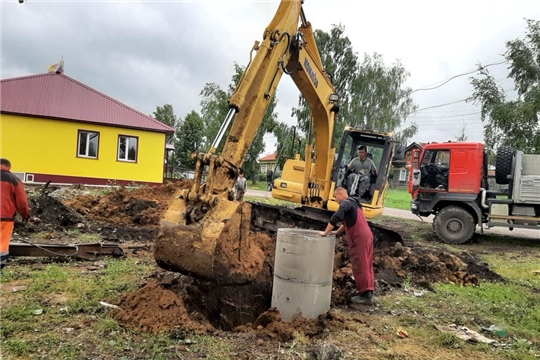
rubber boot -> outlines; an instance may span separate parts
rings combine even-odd
[[[361,294],[356,296],[352,296],[351,301],[352,303],[358,305],[369,305],[373,304],[373,291],[366,291]]]

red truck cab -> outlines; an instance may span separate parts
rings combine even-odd
[[[447,142],[443,143],[434,143],[428,144],[423,148],[420,158],[419,168],[410,172],[409,187],[413,199],[417,198],[419,192],[437,192],[467,194],[479,194],[480,188],[484,186],[487,169],[485,169],[484,154],[484,145],[480,143],[470,142]]]
[[[411,212],[419,216],[435,215],[434,227],[439,237],[450,243],[461,243],[471,238],[474,232],[476,224],[481,224],[484,220],[483,210],[481,209],[483,201],[482,197],[487,187],[487,157],[483,144],[472,142],[447,142],[443,143],[429,143],[424,146],[418,162],[418,168],[410,172],[409,187],[412,197]]]
[[[447,142],[443,143],[431,143],[424,146],[414,169],[410,170],[409,190],[412,195],[411,212],[422,217],[434,215],[433,228],[439,238],[446,243],[461,244],[471,239],[478,225],[483,232],[483,226],[506,226],[511,230],[515,227],[534,229],[540,229],[540,166],[540,155],[528,154],[502,147],[497,150],[495,166],[495,179],[497,184],[507,186],[500,190],[490,190],[488,183],[488,158],[483,144],[474,142]]]

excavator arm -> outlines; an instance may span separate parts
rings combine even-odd
[[[224,284],[240,284],[255,281],[264,264],[263,251],[250,241],[249,232],[251,217],[251,204],[233,200],[230,192],[244,159],[260,125],[265,112],[283,74],[289,74],[310,106],[316,146],[321,150],[315,159],[311,158],[311,145],[306,148],[306,168],[313,166],[313,171],[305,171],[304,192],[307,196],[308,184],[321,196],[307,197],[319,201],[328,200],[331,184],[331,169],[335,151],[331,146],[334,118],[338,110],[338,97],[322,65],[310,24],[306,19],[302,7],[302,0],[282,0],[273,18],[264,31],[262,43],[256,42],[252,51],[256,51],[256,55],[248,65],[233,94],[229,100],[230,109],[208,153],[195,153],[191,155],[195,162],[195,175],[192,187],[176,193],[160,224],[160,230],[154,242],[154,256],[158,265],[165,269]],[[222,153],[216,155],[216,150],[234,117]],[[203,171],[207,167],[207,181],[203,183]]]
[[[330,194],[332,169],[335,151],[332,141],[335,117],[339,109],[338,103],[339,99],[331,82],[324,69],[316,44],[311,25],[305,18],[304,13],[300,12],[302,21],[297,34],[297,38],[293,45],[294,51],[291,52],[291,57],[288,64],[288,72],[307,103],[311,111],[311,124],[314,135],[314,142],[309,141],[305,150],[304,177],[302,195],[305,205],[320,208],[328,201]],[[315,151],[316,155],[314,159],[312,158],[313,142],[319,151]]]

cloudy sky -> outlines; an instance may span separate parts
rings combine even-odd
[[[159,106],[170,102],[179,118],[194,110],[200,110],[200,92],[206,83],[215,82],[224,88],[230,83],[234,64],[247,65],[250,50],[255,40],[262,40],[262,32],[277,10],[278,1],[184,1],[174,0],[150,1],[51,1],[29,0],[21,5],[15,0],[1,0],[1,75],[2,79],[46,72],[47,66],[64,58],[65,74],[142,112],[150,114]],[[525,33],[525,18],[540,20],[540,2],[536,0],[501,1],[497,0],[411,1],[387,0],[371,1],[305,0],[304,8],[307,17],[314,27],[328,32],[333,24],[343,24],[356,52],[361,54],[378,52],[388,65],[399,59],[411,75],[406,85],[415,90],[439,85],[454,76],[474,71],[479,63],[485,65],[502,61],[506,41],[523,37]],[[420,110],[406,121],[416,121],[421,129],[413,141],[440,141],[453,140],[465,124],[469,140],[482,141],[482,127],[479,117],[479,108],[462,100],[472,95],[469,78],[472,74],[458,77],[437,89],[414,92],[413,97]],[[278,88],[278,105],[279,119],[292,125],[296,122],[290,115],[292,106],[297,104],[298,92],[290,78],[284,76]],[[508,96],[513,96],[513,83],[507,77],[506,63],[488,67]],[[274,138],[268,134],[266,153],[274,151]]]

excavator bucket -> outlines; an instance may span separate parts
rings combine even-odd
[[[264,254],[261,249],[250,241],[250,233],[251,207],[249,203],[229,200],[227,194],[212,197],[210,202],[204,198],[193,201],[187,200],[189,192],[180,189],[175,195],[160,223],[160,228],[154,243],[154,258],[159,266],[170,271],[178,272],[204,280],[212,281],[227,285],[253,283],[264,268]]]

